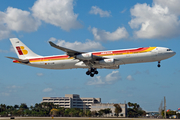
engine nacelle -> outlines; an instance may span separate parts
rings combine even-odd
[[[80,54],[75,57],[76,59],[85,60],[92,60],[93,56],[93,54],[91,53],[82,53],[84,54]]]
[[[114,59],[102,59],[104,60],[100,60],[99,63],[101,65],[113,65],[115,63]]]

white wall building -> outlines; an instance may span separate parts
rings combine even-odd
[[[55,105],[59,105],[60,107],[69,108],[75,108],[86,109],[90,109],[90,108],[92,104],[101,103],[101,98],[80,98],[80,96],[76,94],[66,94],[65,97],[43,97],[43,101],[41,103],[47,102],[51,102],[55,104]]]
[[[110,108],[112,112],[112,113],[105,115],[103,116],[111,117],[115,117],[116,116],[114,111],[115,111],[114,103],[96,103],[98,104],[93,104],[91,105],[91,109],[89,110],[94,111],[98,111],[102,109],[105,109]],[[127,115],[127,104],[124,104],[118,103],[122,109],[122,111],[123,112],[119,113],[119,117],[126,117]]]

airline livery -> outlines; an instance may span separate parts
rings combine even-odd
[[[97,69],[118,69],[120,65],[127,64],[136,63],[153,62],[157,61],[158,63],[157,67],[160,67],[160,61],[166,59],[170,58],[176,54],[175,52],[168,48],[162,47],[145,47],[129,49],[115,50],[108,51],[92,52],[82,52],[63,47],[57,45],[50,41],[51,42],[49,42],[51,46],[63,51],[67,53],[64,55],[42,56],[36,54],[32,51],[24,44],[17,38],[11,38],[10,40],[18,56],[18,58],[12,57],[6,57],[14,60],[13,61],[13,62],[31,66],[36,67],[50,69],[62,69],[83,68],[88,68],[88,70],[86,74],[91,76],[92,78],[95,74],[99,74],[98,73]]]

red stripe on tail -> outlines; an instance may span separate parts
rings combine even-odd
[[[19,55],[23,55],[23,52],[22,52],[20,47],[18,45],[16,48],[19,54]]]

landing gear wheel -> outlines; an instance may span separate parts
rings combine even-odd
[[[90,73],[92,72],[88,71],[87,70],[86,75],[90,75]]]
[[[98,74],[98,71],[95,71],[94,74]]]
[[[158,63],[157,67],[161,67],[160,62],[159,60]]]
[[[94,77],[94,74],[92,73],[89,75],[92,77]]]

